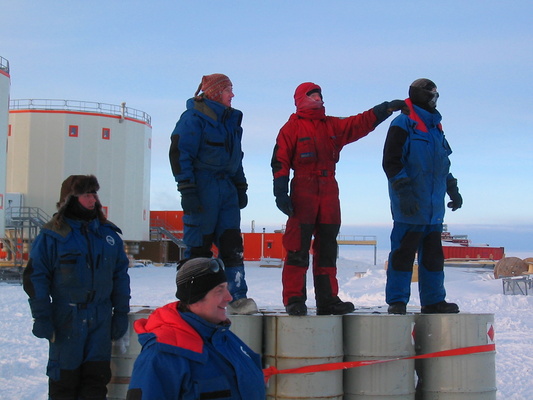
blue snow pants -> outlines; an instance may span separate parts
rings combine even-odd
[[[237,191],[233,182],[223,173],[198,170],[195,175],[198,193],[202,208],[199,213],[187,214],[183,215],[184,229],[184,241],[187,246],[185,257],[212,257],[213,254],[211,250],[213,243],[218,249],[220,259],[224,262],[228,283],[228,287],[234,301],[242,298],[246,298],[247,288],[244,271],[243,244],[240,228],[240,211]]]
[[[386,302],[390,304],[400,302],[408,304],[411,292],[411,282],[415,257],[418,252],[418,284],[421,306],[434,304],[443,301],[446,295],[444,284],[444,256],[442,248],[441,234],[443,229],[442,224],[426,225],[417,225],[395,222],[390,236],[391,244],[391,250],[388,260],[386,291]]]

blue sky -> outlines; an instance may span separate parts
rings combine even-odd
[[[294,110],[293,95],[296,85],[309,80],[322,86],[327,115],[352,116],[386,100],[406,97],[410,82],[424,76],[436,82],[440,93],[438,108],[442,114],[445,134],[452,147],[452,170],[464,199],[464,208],[445,216],[450,232],[469,235],[471,241],[533,252],[533,135],[531,124],[533,53],[532,1],[451,0],[446,2],[329,0],[219,1],[50,1],[0,0],[0,55],[11,62],[11,99],[43,98],[93,101],[116,104],[126,101],[127,105],[152,115],[153,137],[151,203],[152,210],[179,210],[179,199],[168,162],[169,137],[187,101],[194,94],[202,75],[218,72],[227,74],[233,80],[235,96],[233,106],[243,111],[245,170],[249,184],[249,205],[242,213],[242,230],[248,233],[254,220],[256,229],[279,229],[286,220],[273,201],[270,160],[276,134]],[[344,148],[336,171],[341,193],[344,234],[377,234],[380,245],[386,247],[391,223],[386,179],[381,167],[382,148],[391,117],[367,137]]]

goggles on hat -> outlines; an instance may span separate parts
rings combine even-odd
[[[217,258],[212,258],[209,262],[204,264],[203,268],[190,273],[190,274],[185,273],[177,283],[180,284],[188,281],[192,283],[196,277],[202,276],[210,274],[214,274],[219,273],[220,269],[224,270],[224,266],[222,261]],[[178,271],[184,263],[190,260],[188,259],[183,261],[177,266]]]

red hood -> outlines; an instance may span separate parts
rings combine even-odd
[[[316,119],[320,119],[325,118],[325,110],[323,101],[317,101],[310,99],[306,94],[310,91],[316,89],[321,91],[321,87],[318,85],[311,82],[306,82],[301,84],[296,88],[294,96],[295,104],[297,109],[296,114],[303,118]]]
[[[303,102],[307,97],[307,93],[312,90],[317,89],[321,91],[321,87],[318,85],[314,83],[310,82],[306,82],[301,84],[296,88],[294,95],[295,104],[298,110]]]
[[[150,315],[148,319],[141,319],[134,322],[134,329],[138,334],[153,333],[156,337],[157,342],[185,348],[202,354],[203,343],[202,339],[195,329],[183,320],[177,309],[178,302],[173,302],[157,309]]]

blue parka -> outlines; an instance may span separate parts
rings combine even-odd
[[[442,224],[445,212],[445,198],[448,179],[453,179],[453,175],[449,172],[450,166],[449,156],[452,151],[445,137],[440,123],[442,118],[440,112],[431,113],[413,104],[408,98],[406,102],[411,110],[410,115],[400,114],[393,120],[389,129],[384,149],[383,167],[388,178],[392,214],[395,222],[419,225],[429,225]],[[402,178],[410,178],[414,195],[419,206],[418,212],[411,216],[406,216],[401,212],[397,193],[393,188],[394,182]]]
[[[162,399],[171,400],[221,399],[244,400],[265,400],[265,385],[259,355],[254,352],[229,329],[229,324],[218,325],[207,322],[195,314],[188,312],[181,313],[177,310],[178,302],[174,302],[155,310],[148,319],[142,319],[135,322],[135,329],[138,334],[142,350],[135,363],[132,374],[127,399],[132,400]]]
[[[246,183],[242,163],[243,155],[241,144],[243,131],[241,125],[243,114],[238,109],[229,108],[218,102],[204,98],[202,102],[192,98],[187,101],[186,110],[181,116],[171,136],[170,161],[175,180],[182,186],[191,185],[201,186],[207,175],[215,175],[219,177],[227,177],[236,185]]]
[[[172,133],[169,156],[173,174],[178,185],[178,189],[182,194],[195,193],[200,204],[199,211],[184,214],[184,241],[187,246],[184,257],[210,257],[212,242],[218,247],[220,257],[225,264],[230,292],[235,300],[246,297],[247,288],[245,281],[237,278],[244,275],[242,242],[240,227],[241,220],[239,199],[240,193],[246,193],[247,185],[242,163],[244,154],[241,145],[243,131],[241,126],[242,112],[206,98],[199,100],[192,98],[187,101],[187,109],[181,116]]]
[[[50,343],[50,356],[47,373],[53,380],[58,380],[60,369],[77,369],[83,362],[109,360],[111,355],[111,320],[113,311],[125,313],[129,312],[130,284],[128,272],[129,261],[124,250],[123,241],[117,233],[121,230],[109,222],[101,223],[97,218],[89,222],[64,218],[64,222],[58,227],[52,222],[46,223],[33,243],[28,264],[24,272],[24,289],[29,296],[30,307],[34,318],[51,318],[54,326],[54,341]]]

